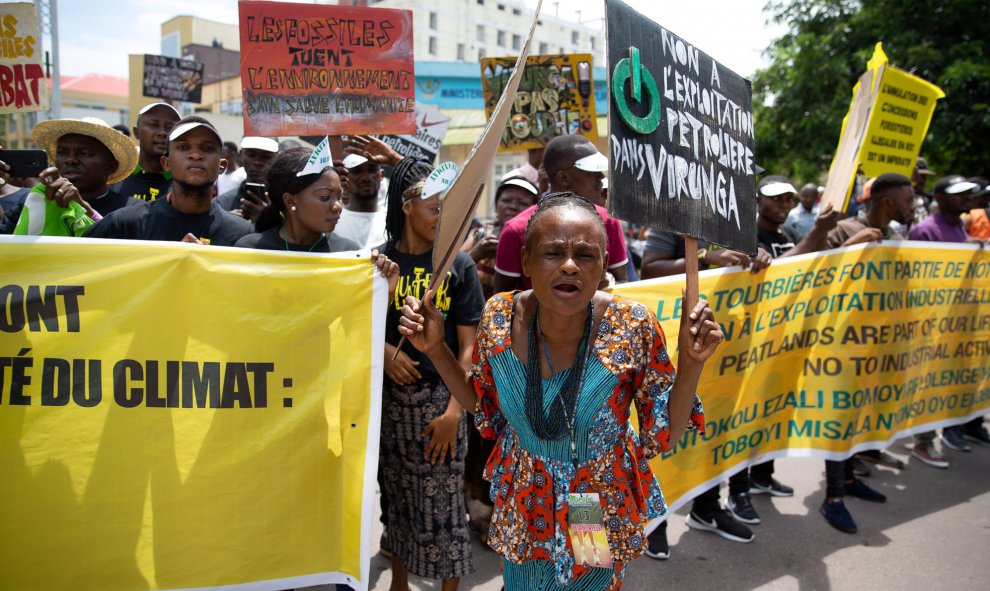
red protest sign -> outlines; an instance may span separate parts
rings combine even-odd
[[[248,1],[241,0],[239,4],[244,125],[246,134],[263,136],[416,133],[413,46],[412,11],[360,7]]]
[[[47,110],[49,106],[48,91],[42,66],[42,50],[34,3],[5,3],[0,5],[0,113],[9,113]]]

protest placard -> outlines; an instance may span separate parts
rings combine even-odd
[[[860,172],[870,179],[885,173],[896,173],[911,177],[915,162],[928,129],[937,101],[945,96],[939,87],[890,65],[881,43],[877,43],[866,71],[853,88],[853,99],[843,123],[839,144],[830,167],[827,185],[822,201],[842,210],[847,208],[856,173]]]
[[[5,507],[0,523],[0,587],[5,589],[144,590],[235,588],[282,589],[340,583],[356,590],[368,589],[372,523],[378,456],[386,287],[366,258],[225,248],[184,249],[179,243],[3,238],[0,247],[0,411],[0,506]],[[230,291],[253,294],[251,298],[224,298]],[[286,297],[331,292],[335,297]]]
[[[499,149],[503,151],[544,147],[553,137],[580,134],[593,140],[598,138],[591,54],[561,54],[557,55],[540,55],[528,57],[520,84],[512,105],[510,120],[503,133]],[[487,117],[491,117],[494,108],[516,65],[516,56],[481,59],[482,82]]]
[[[415,135],[381,135],[377,137],[401,155],[427,161],[433,163],[438,155],[451,121],[451,118],[428,106],[417,103],[415,109],[417,129]]]
[[[143,96],[147,97],[178,101],[197,103],[201,102],[204,63],[164,56],[145,54],[144,59]]]
[[[0,4],[0,26],[2,30],[0,37],[0,113],[8,113],[41,111],[49,109],[49,97],[42,62],[43,54],[37,21],[36,6],[32,3],[19,2]]]
[[[245,1],[239,3],[240,46],[245,134],[263,136],[415,133],[415,87],[413,57],[412,11],[361,7]]]
[[[774,458],[810,456],[839,461],[858,451],[884,448],[897,438],[964,422],[990,410],[990,369],[984,361],[990,352],[990,252],[968,245],[903,242],[856,247],[781,259],[757,275],[745,270],[720,269],[701,272],[700,287],[723,328],[727,340],[706,366],[697,390],[705,408],[706,434],[689,431],[676,446],[651,461],[673,510],[743,468]],[[665,331],[668,345],[677,343],[683,278],[675,277],[617,285],[616,293],[639,301],[655,311]]]
[[[625,220],[703,240],[750,254],[756,254],[754,140],[750,83],[686,41],[617,0],[606,1],[607,55],[610,78],[609,136],[611,186],[623,188],[610,194],[608,205],[610,213]]]

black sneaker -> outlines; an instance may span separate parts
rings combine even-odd
[[[976,443],[986,446],[990,446],[990,433],[984,425],[980,425],[976,427],[971,427],[967,426],[962,428],[964,436],[968,439]]]
[[[670,551],[666,533],[666,523],[653,530],[648,536],[648,544],[645,553],[649,557],[660,560],[667,560],[670,556]]]
[[[735,519],[747,524],[759,524],[761,521],[759,516],[752,504],[751,497],[747,492],[735,494],[729,495],[728,506],[729,510]]]
[[[885,452],[880,450],[870,450],[856,454],[856,457],[864,461],[897,469],[899,470],[904,468],[904,462]]]
[[[761,483],[754,480],[751,483],[750,494],[769,494],[778,497],[788,497],[793,496],[794,492],[793,488],[783,484],[772,478],[769,483]]]
[[[709,518],[703,518],[692,511],[688,517],[686,523],[691,528],[714,533],[728,540],[743,543],[751,542],[755,536],[749,528],[734,519],[728,510],[719,509]]]
[[[943,444],[944,444],[951,449],[958,451],[970,452],[971,448],[967,442],[963,434],[963,430],[959,427],[948,427],[943,429],[940,438]]]
[[[883,503],[888,499],[885,495],[875,490],[858,478],[854,478],[851,482],[844,483],[844,490],[847,495],[855,497],[872,502]]]

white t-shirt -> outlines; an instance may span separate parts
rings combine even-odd
[[[363,248],[369,248],[381,245],[385,242],[385,231],[386,209],[380,209],[376,212],[358,212],[344,209],[333,232],[337,236],[348,239],[358,244]]]
[[[240,187],[240,185],[246,178],[246,172],[243,167],[239,167],[236,171],[219,175],[216,182],[218,196]]]

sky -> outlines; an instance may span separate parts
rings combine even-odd
[[[58,0],[61,72],[67,75],[94,73],[128,77],[128,54],[160,54],[160,24],[174,16],[189,14],[216,21],[234,23],[237,19],[237,1],[230,0]],[[697,47],[727,67],[746,77],[765,64],[761,54],[772,39],[784,31],[778,25],[768,26],[762,9],[767,0],[626,0],[629,5]],[[602,27],[603,0],[544,0],[543,12],[577,21],[576,11],[581,10],[580,20],[593,27]],[[524,0],[532,8],[537,0]]]

